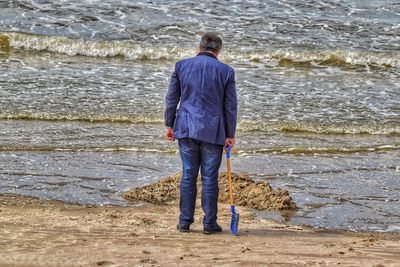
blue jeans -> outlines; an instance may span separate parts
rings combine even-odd
[[[201,203],[204,213],[203,224],[206,226],[215,224],[217,220],[218,202],[218,172],[221,164],[222,156],[223,146],[204,142],[189,138],[178,139],[181,160],[183,165],[183,171],[180,189],[180,213],[179,220],[181,224],[188,225],[194,222],[194,214],[196,201],[197,189],[196,183],[200,167],[201,167],[202,189]]]

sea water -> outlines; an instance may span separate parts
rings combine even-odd
[[[151,183],[181,170],[177,144],[164,140],[164,98],[175,61],[197,55],[195,50],[202,33],[213,30],[221,34],[225,44],[220,59],[235,68],[239,105],[238,127],[232,165],[234,172],[248,172],[256,179],[269,181],[273,187],[287,189],[300,207],[299,211],[281,220],[323,228],[399,232],[400,219],[400,6],[398,1],[345,1],[331,0],[309,1],[176,1],[171,0],[139,1],[96,0],[88,1],[0,1],[0,191],[62,200],[68,202],[127,205],[119,193],[129,188]],[[262,216],[277,217],[263,212]]]

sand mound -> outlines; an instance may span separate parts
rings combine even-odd
[[[287,191],[281,189],[273,190],[267,181],[256,182],[250,178],[247,174],[238,174],[232,173],[234,198],[235,198],[235,205],[248,207],[260,210],[296,210],[297,207]],[[164,178],[156,183],[139,188],[134,188],[123,193],[124,198],[134,203],[143,201],[158,204],[174,201],[179,199],[179,186],[181,177],[181,173]],[[219,177],[219,202],[224,203],[229,203],[228,179],[226,173],[221,173]],[[201,194],[201,183],[199,178],[198,181],[198,198]]]

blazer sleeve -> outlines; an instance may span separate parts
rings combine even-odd
[[[181,91],[179,79],[177,73],[177,65],[175,65],[175,69],[171,77],[171,78],[168,90],[166,95],[166,99],[165,120],[165,125],[168,127],[173,128],[174,123],[175,121],[177,106],[180,100],[181,95]]]
[[[229,77],[226,86],[225,90],[224,109],[225,123],[226,137],[229,138],[234,138],[235,136],[236,127],[237,123],[237,100],[235,80],[235,74],[233,68],[232,70],[231,68]]]

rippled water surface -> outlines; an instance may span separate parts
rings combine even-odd
[[[0,1],[0,191],[54,198],[71,202],[126,205],[118,194],[128,188],[153,182],[181,169],[176,143],[169,143],[162,139],[164,99],[170,75],[177,60],[195,55],[195,48],[203,32],[213,30],[220,32],[224,40],[224,48],[220,59],[236,68],[239,103],[239,121],[233,165],[235,171],[249,172],[257,179],[267,179],[273,186],[288,189],[301,209],[289,218],[280,218],[289,222],[329,228],[382,231],[400,231],[400,5],[395,1],[258,1],[149,1],[29,1]]]

